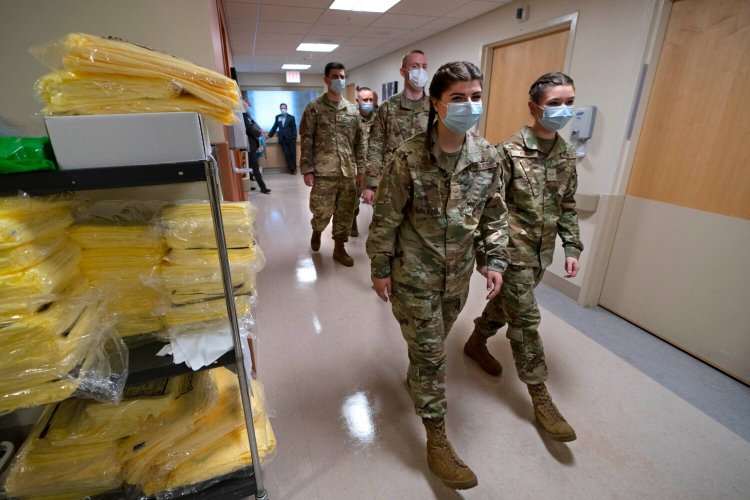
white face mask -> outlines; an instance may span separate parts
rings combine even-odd
[[[415,87],[419,88],[423,88],[427,84],[428,80],[428,74],[424,68],[414,68],[409,70],[409,80]]]
[[[243,104],[243,108],[245,113],[250,114],[250,107],[247,103],[243,101],[242,104]]]

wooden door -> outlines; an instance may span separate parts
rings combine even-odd
[[[642,128],[600,304],[692,354],[746,382],[750,381],[750,172],[750,120],[745,96],[750,95],[750,3],[745,0],[681,0],[673,3]]]
[[[566,25],[560,29],[492,48],[491,69],[489,81],[489,95],[487,99],[487,114],[484,135],[491,143],[496,144],[520,129],[523,125],[532,123],[527,104],[529,87],[538,77],[548,72],[563,71],[570,27]]]

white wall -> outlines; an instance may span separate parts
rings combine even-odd
[[[212,27],[215,23],[210,16],[213,0],[30,0],[2,0],[0,7],[0,91],[0,116],[35,135],[45,135],[43,122],[35,114],[44,106],[34,98],[34,80],[50,70],[29,54],[28,48],[60,37],[70,32],[82,32],[103,36],[115,36],[181,57],[201,66],[221,71],[216,63],[212,38]],[[223,129],[216,123],[209,123],[209,133],[212,138],[223,138]]]
[[[623,172],[621,166],[631,108],[634,101],[639,77],[654,19],[658,0],[632,0],[625,2],[614,0],[531,0],[508,4],[488,13],[350,71],[350,81],[377,89],[386,81],[402,80],[398,72],[402,55],[407,49],[419,48],[428,55],[429,71],[434,71],[443,63],[456,60],[467,60],[481,65],[484,46],[534,32],[556,19],[577,13],[577,24],[574,33],[572,56],[566,69],[576,84],[576,102],[580,105],[596,105],[598,110],[594,137],[590,140],[588,155],[579,164],[579,193],[623,196],[626,183],[619,182]],[[581,218],[582,241],[590,251],[598,236],[597,222],[608,214],[598,213]],[[584,252],[581,261],[583,272],[571,282],[579,288],[591,277],[590,272],[601,273],[607,262],[588,262],[590,253]],[[529,4],[529,20],[523,24],[515,21],[515,9],[522,4]],[[550,272],[562,277],[562,252],[558,252]],[[612,203],[601,206],[618,206]]]
[[[292,84],[286,82],[285,73],[238,73],[238,80],[241,87],[250,87],[254,89],[265,88],[276,88],[288,90],[303,88],[309,88],[324,89],[323,74],[301,72],[300,79],[300,83]]]

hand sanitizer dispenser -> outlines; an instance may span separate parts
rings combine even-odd
[[[596,106],[585,106],[576,109],[572,122],[570,139],[576,146],[576,153],[579,158],[585,156],[586,152],[586,141],[592,137],[596,114],[597,109]]]

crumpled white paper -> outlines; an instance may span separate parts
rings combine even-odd
[[[184,362],[191,370],[197,370],[214,362],[224,354],[234,348],[232,335],[228,327],[220,329],[208,330],[198,333],[181,334],[170,339],[170,344],[163,347],[156,355],[162,356],[172,355],[175,364]]]

